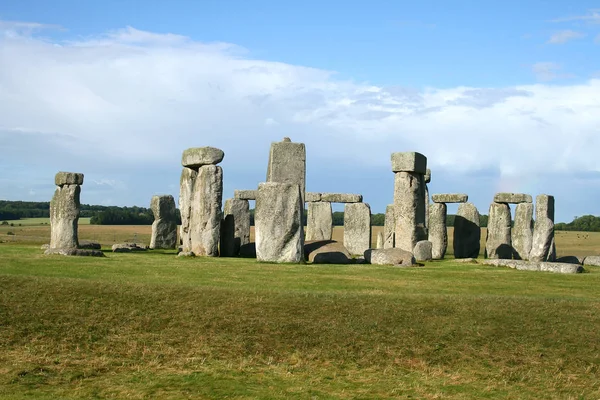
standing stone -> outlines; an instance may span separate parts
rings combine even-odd
[[[308,202],[307,216],[306,241],[312,241],[331,240],[332,238],[333,225],[332,214],[332,207],[330,202]]]
[[[221,206],[222,202],[222,188],[223,176],[221,167],[214,165],[204,165],[199,168],[197,176],[194,183],[192,197],[190,212],[190,226],[189,231],[191,246],[191,251],[197,256],[218,256],[218,251],[220,236],[220,231],[222,216]]]
[[[58,187],[55,192],[50,204],[50,215],[51,237],[49,249],[76,249],[78,246],[78,220],[80,213],[80,196],[81,188],[80,186],[83,182],[83,174],[79,173],[60,172],[55,175],[55,182]]]
[[[533,215],[534,207],[532,203],[518,203],[515,208],[514,227],[512,231],[512,246],[514,251],[513,258],[519,260],[528,260],[532,246],[533,236]]]
[[[411,252],[418,241],[427,239],[427,235],[425,225],[424,188],[424,182],[423,175],[415,172],[403,172],[395,172],[395,187],[394,194],[395,218],[396,222],[395,231],[395,247]]]
[[[384,247],[384,237],[382,232],[380,230],[377,235],[376,248],[379,249],[383,249]]]
[[[511,240],[511,213],[508,204],[504,203],[491,203],[489,211],[489,215],[487,231],[485,257],[492,259],[512,259],[513,251]]]
[[[448,241],[446,221],[447,217],[447,205],[444,203],[434,203],[430,205],[429,225],[428,234],[429,240],[432,244],[432,259],[443,259],[446,253]]]
[[[426,184],[430,183],[431,179],[431,171],[428,167],[424,176],[425,190],[425,228],[429,230],[429,215],[430,199],[428,187],[428,185]]]
[[[543,194],[536,197],[536,219],[534,224],[533,241],[529,259],[532,261],[555,261],[556,251],[554,243],[554,216],[555,202],[553,196]]]
[[[371,211],[368,203],[349,203],[345,205],[344,214],[344,245],[352,255],[363,255],[365,251],[371,248]]]
[[[180,183],[179,208],[181,218],[180,235],[180,239],[182,246],[182,250],[187,253],[191,252],[190,226],[190,222],[192,198],[193,189],[198,173],[196,170],[190,168],[184,167],[181,174]]]
[[[173,196],[169,195],[164,195],[162,196],[153,196],[151,200],[151,208],[155,219],[152,225],[152,232],[150,244],[150,249],[175,249],[177,245],[177,220],[175,202]]]
[[[454,224],[453,245],[454,255],[456,259],[469,258],[477,258],[480,251],[480,239],[481,235],[480,220],[480,215],[474,204],[467,202],[459,205]]]
[[[385,214],[384,227],[384,248],[395,248],[395,227],[396,223],[395,218],[395,207],[392,203],[391,205],[387,205]]]
[[[283,142],[273,142],[271,145],[268,164],[266,181],[283,183],[296,184],[300,186],[302,202],[304,204],[305,194],[306,166],[306,151],[304,143],[292,143],[289,138],[284,138]]]
[[[255,217],[256,254],[258,261],[269,262],[281,262],[298,263],[304,261],[304,236],[302,218],[304,205],[299,184],[272,182],[259,184],[256,202]]]
[[[432,258],[432,244],[429,240],[418,241],[412,252],[414,256],[416,261],[430,261]]]
[[[226,199],[224,209],[224,217],[221,229],[220,255],[224,257],[234,257],[239,255],[241,246],[248,244],[250,241],[250,217],[249,204],[248,200],[236,199]]]

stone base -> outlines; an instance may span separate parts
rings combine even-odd
[[[105,255],[102,251],[98,250],[88,249],[77,249],[73,248],[67,249],[50,249],[50,248],[45,251],[44,255],[53,255],[76,256],[84,256],[101,257],[105,257]]]

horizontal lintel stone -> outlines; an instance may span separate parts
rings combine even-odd
[[[331,193],[321,193],[321,201],[325,202],[340,203],[358,203],[362,202],[362,195],[358,194]]]
[[[198,168],[204,165],[215,165],[219,163],[223,160],[224,156],[224,152],[218,148],[208,147],[203,147],[189,148],[185,150],[182,155],[182,165],[185,167],[194,168]]]
[[[394,173],[399,172],[413,172],[421,174],[426,174],[427,170],[427,158],[423,154],[416,152],[397,152],[391,154],[392,170]]]
[[[84,180],[84,173],[64,172],[58,172],[55,176],[55,183],[57,186],[70,185],[82,185]]]
[[[493,201],[496,203],[509,203],[513,204],[526,203],[532,203],[532,196],[527,194],[519,193],[496,193]]]
[[[468,200],[468,195],[466,194],[455,193],[453,194],[433,194],[432,197],[432,201],[435,203],[466,203]]]
[[[235,199],[244,200],[256,200],[257,192],[257,190],[234,190],[234,197]]]
[[[322,194],[321,193],[313,192],[306,192],[305,197],[305,201],[308,202],[317,202],[321,201]]]

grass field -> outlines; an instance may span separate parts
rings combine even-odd
[[[291,398],[329,399],[406,398],[443,399],[491,398],[514,399],[530,398],[583,399],[600,397],[600,268],[588,268],[588,273],[575,275],[525,272],[479,265],[458,265],[449,261],[428,263],[422,268],[405,269],[371,266],[316,266],[261,264],[248,259],[176,258],[174,251],[153,251],[141,254],[108,253],[101,259],[43,256],[37,245],[1,243],[0,254],[0,397],[9,399],[100,398],[160,399],[205,398],[268,399]]]

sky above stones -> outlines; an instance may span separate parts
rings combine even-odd
[[[418,151],[426,155],[433,174],[429,193],[465,192],[483,214],[498,191],[554,194],[556,198],[556,219],[563,222],[584,214],[600,215],[600,5],[591,1],[420,1],[302,1],[141,1],[19,0],[0,4],[0,199],[49,202],[54,190],[54,174],[61,170],[85,173],[81,199],[88,204],[149,206],[152,194],[171,194],[178,198],[181,153],[188,147],[213,146],[224,150],[224,198],[232,197],[234,189],[254,189],[265,177],[270,143],[287,136],[307,147],[307,191],[362,193],[374,213],[383,212],[394,196],[390,154],[397,151]]]

